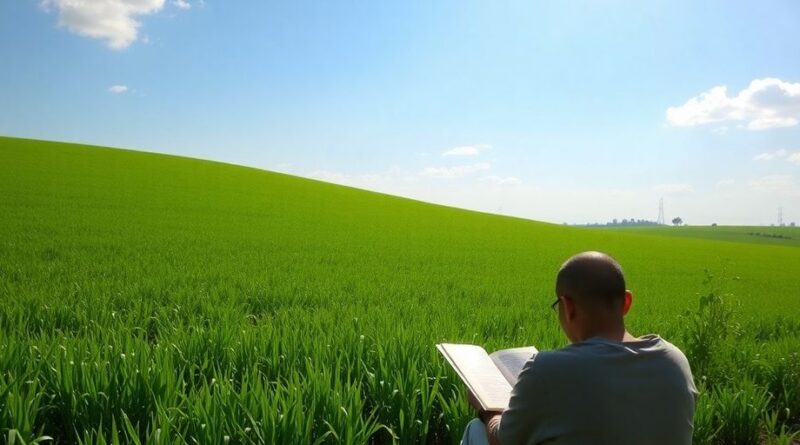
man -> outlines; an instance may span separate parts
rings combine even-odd
[[[635,337],[626,330],[623,318],[631,308],[632,294],[626,287],[621,266],[612,258],[600,252],[585,252],[574,256],[563,264],[556,278],[557,311],[560,324],[571,344],[559,350],[539,352],[526,363],[513,390],[508,409],[502,412],[483,412],[471,393],[470,402],[479,412],[479,417],[468,424],[461,445],[492,444],[510,445],[519,444],[670,444],[691,444],[694,410],[697,393],[687,360],[681,351],[655,334]]]

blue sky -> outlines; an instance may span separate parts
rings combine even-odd
[[[797,1],[757,2],[627,2],[605,1],[569,2],[292,2],[189,0],[14,0],[0,3],[0,134],[133,148],[232,162],[468,208],[556,222],[582,223],[627,218],[657,218],[659,198],[664,197],[667,218],[680,216],[690,224],[775,224],[779,207],[787,221],[800,221],[800,5]]]

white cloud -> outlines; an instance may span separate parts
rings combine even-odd
[[[137,40],[138,30],[141,24],[136,18],[140,16],[158,13],[163,7],[166,0],[42,0],[40,4],[46,10],[56,9],[58,13],[58,26],[63,27],[74,33],[91,38],[103,40],[111,49],[124,49]]]
[[[752,130],[762,130],[772,128],[795,126],[800,122],[800,83],[791,83],[775,78],[762,78],[751,81],[750,85],[734,96],[728,96],[726,86],[717,86],[688,100],[685,104],[675,107],[669,107],[666,113],[667,123],[672,126],[692,126],[725,121],[742,121],[746,123],[746,128]]]
[[[663,193],[684,193],[693,191],[693,187],[688,184],[684,184],[661,184],[654,187],[655,191]]]
[[[489,176],[485,176],[478,179],[482,182],[491,184],[497,186],[514,186],[522,184],[522,182],[519,178],[513,177],[506,177],[491,175]]]
[[[173,5],[174,5],[180,9],[185,10],[191,9],[191,5],[188,1],[184,0],[173,0]]]
[[[800,196],[800,187],[793,176],[789,175],[770,175],[749,181],[749,186],[754,190],[760,192],[793,196]]]
[[[275,165],[271,168],[272,171],[284,173],[292,173],[294,170],[294,164],[292,163],[285,162],[283,163],[279,163]]]
[[[800,153],[791,153],[785,149],[781,149],[774,152],[766,152],[758,154],[753,157],[753,160],[758,161],[771,161],[775,159],[785,159],[792,163],[800,163]]]
[[[395,165],[387,170],[374,173],[352,174],[326,170],[321,170],[313,171],[305,175],[306,177],[339,184],[381,191],[387,191],[387,187],[405,183],[413,183],[418,178],[405,172]]]
[[[485,144],[477,144],[473,145],[457,146],[442,153],[442,156],[477,156],[482,152],[492,149],[491,145]]]
[[[128,91],[128,87],[125,85],[114,85],[110,87],[109,86],[108,91],[115,94],[119,94],[124,93]]]
[[[716,182],[716,188],[722,188],[729,187],[735,184],[735,180],[731,179],[723,179]]]
[[[720,126],[722,127],[718,127],[711,130],[711,132],[720,135],[726,135],[728,132],[729,128],[726,126]]]
[[[449,167],[427,167],[420,172],[420,176],[424,176],[436,178],[441,178],[448,179],[459,178],[476,172],[490,169],[490,163],[478,163],[465,165],[461,165]]]
[[[354,176],[348,174],[326,170],[317,170],[311,172],[307,174],[307,177],[324,181],[331,182],[339,184],[350,185],[353,181]]]

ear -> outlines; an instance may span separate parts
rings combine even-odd
[[[627,290],[626,289],[624,297],[623,310],[622,312],[623,316],[627,314],[629,312],[632,302],[633,297],[631,291]]]
[[[565,294],[562,298],[562,302],[565,318],[566,320],[571,321],[575,319],[577,315],[576,313],[577,307],[576,309],[575,301],[570,297]]]

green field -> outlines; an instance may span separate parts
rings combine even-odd
[[[0,137],[0,385],[0,441],[54,437],[58,443],[457,443],[470,413],[462,385],[434,349],[435,342],[475,342],[491,349],[532,344],[546,350],[566,343],[552,309],[554,273],[567,257],[582,250],[602,250],[616,257],[624,267],[635,302],[627,320],[633,335],[657,332],[686,351],[702,391],[696,418],[695,443],[788,443],[800,420],[800,254],[797,230],[785,244],[742,242],[739,235],[721,241],[687,233],[575,228],[455,209],[239,166],[140,152]]]
[[[785,226],[779,227],[725,226],[682,226],[678,227],[664,226],[643,226],[639,227],[608,227],[603,229],[612,230],[622,230],[632,233],[705,239],[743,243],[753,243],[800,247],[800,227],[793,227]]]

